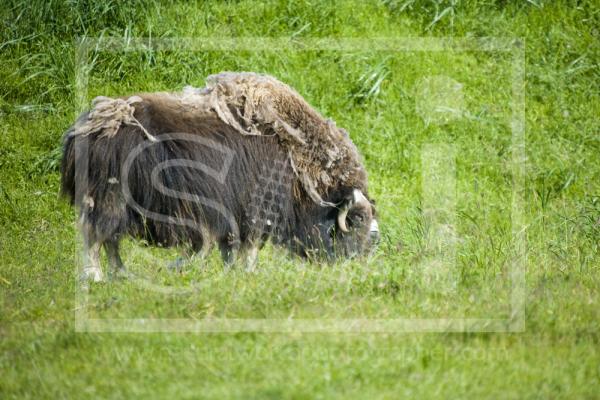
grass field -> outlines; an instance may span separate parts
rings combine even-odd
[[[599,398],[600,389],[600,9],[595,1],[501,1],[385,0],[373,2],[219,2],[9,1],[0,4],[0,380],[0,398],[399,398]],[[186,264],[178,274],[163,267],[177,256],[176,250],[151,249],[129,239],[124,246],[125,262],[138,278],[91,285],[84,304],[77,292],[78,241],[74,210],[58,197],[61,135],[76,118],[82,95],[86,104],[97,95],[119,95],[141,91],[178,90],[186,85],[203,86],[206,75],[225,70],[268,72],[293,86],[318,110],[347,129],[362,154],[369,173],[371,194],[377,201],[382,241],[373,257],[330,265],[307,264],[270,246],[261,252],[257,273],[224,270],[216,254]],[[410,324],[405,332],[359,333],[322,332],[134,333],[77,332],[75,315],[104,320],[172,319],[191,321],[230,319],[326,321],[337,319],[489,319],[501,321],[494,329],[478,324],[479,330],[517,330],[508,332],[424,332]],[[314,44],[319,39],[343,39],[361,46],[339,50],[312,48],[187,50],[182,47],[120,51],[90,50],[86,67],[76,62],[77,37],[122,37],[122,44],[135,38],[161,43],[161,39],[253,38],[258,44],[287,38]],[[525,110],[514,109],[520,89],[514,51],[469,51],[379,50],[369,43],[388,43],[404,37],[507,38],[523,41]],[[524,160],[513,129],[521,111],[525,113]],[[524,305],[510,293],[521,289],[514,265],[524,265]],[[77,71],[90,74],[82,93]],[[430,273],[436,261],[446,267],[440,276]]]

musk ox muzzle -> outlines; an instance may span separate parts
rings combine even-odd
[[[349,257],[367,253],[380,238],[372,200],[368,197],[367,174],[356,148],[345,131],[323,117],[290,87],[269,76],[250,73],[222,73],[208,78],[206,89],[188,88],[180,93],[151,93],[116,99],[101,97],[94,100],[91,110],[83,114],[65,134],[62,164],[62,192],[78,208],[86,255],[83,278],[102,281],[103,273],[99,263],[99,248],[105,247],[112,273],[124,270],[117,245],[123,236],[130,235],[160,246],[187,246],[198,252],[205,252],[217,245],[226,264],[231,265],[241,260],[249,269],[255,265],[257,252],[268,239],[310,259]]]

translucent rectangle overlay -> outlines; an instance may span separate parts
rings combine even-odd
[[[524,72],[525,61],[524,43],[521,38],[488,37],[476,38],[323,38],[309,39],[252,37],[238,38],[172,38],[164,39],[117,37],[91,38],[85,37],[79,39],[76,44],[75,98],[77,111],[83,111],[88,106],[87,91],[88,79],[91,68],[88,58],[90,50],[115,52],[158,50],[211,51],[279,51],[284,50],[303,51],[372,52],[378,51],[397,52],[476,52],[505,52],[512,55],[511,148],[512,195],[511,204],[511,216],[512,232],[515,250],[509,267],[510,287],[510,315],[509,319],[485,318],[443,318],[421,319],[404,318],[374,319],[359,318],[349,319],[242,319],[232,318],[193,320],[195,319],[141,318],[105,319],[89,318],[87,313],[88,299],[88,287],[78,279],[82,257],[76,260],[76,288],[75,327],[78,332],[312,332],[353,332],[357,333],[386,332],[519,332],[525,331],[525,275],[527,248],[523,210],[525,167],[525,97]],[[440,152],[430,148],[428,161],[437,162]],[[446,198],[450,204],[455,200],[450,192]],[[82,249],[82,241],[79,237],[78,246]],[[453,280],[455,275],[445,275]]]

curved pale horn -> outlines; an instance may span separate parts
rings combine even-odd
[[[366,205],[370,204],[368,200],[359,189],[354,189],[352,199],[343,206],[338,214],[337,218],[337,222],[339,227],[342,232],[348,233],[349,229],[347,228],[346,221],[347,215],[350,209],[354,206],[359,204]]]
[[[338,214],[337,218],[337,222],[339,227],[342,232],[348,233],[349,231],[346,224],[346,218],[352,202],[348,202],[347,204],[343,206],[343,207]]]

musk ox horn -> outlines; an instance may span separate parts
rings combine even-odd
[[[360,190],[354,188],[352,198],[343,205],[340,210],[337,217],[337,221],[338,225],[342,232],[348,233],[349,230],[346,224],[346,220],[349,210],[357,206],[366,207],[370,204],[367,198],[363,194]]]
[[[350,208],[348,205],[345,205],[340,211],[337,218],[338,225],[341,231],[345,233],[348,233],[349,231],[346,224],[346,219],[348,212]]]

